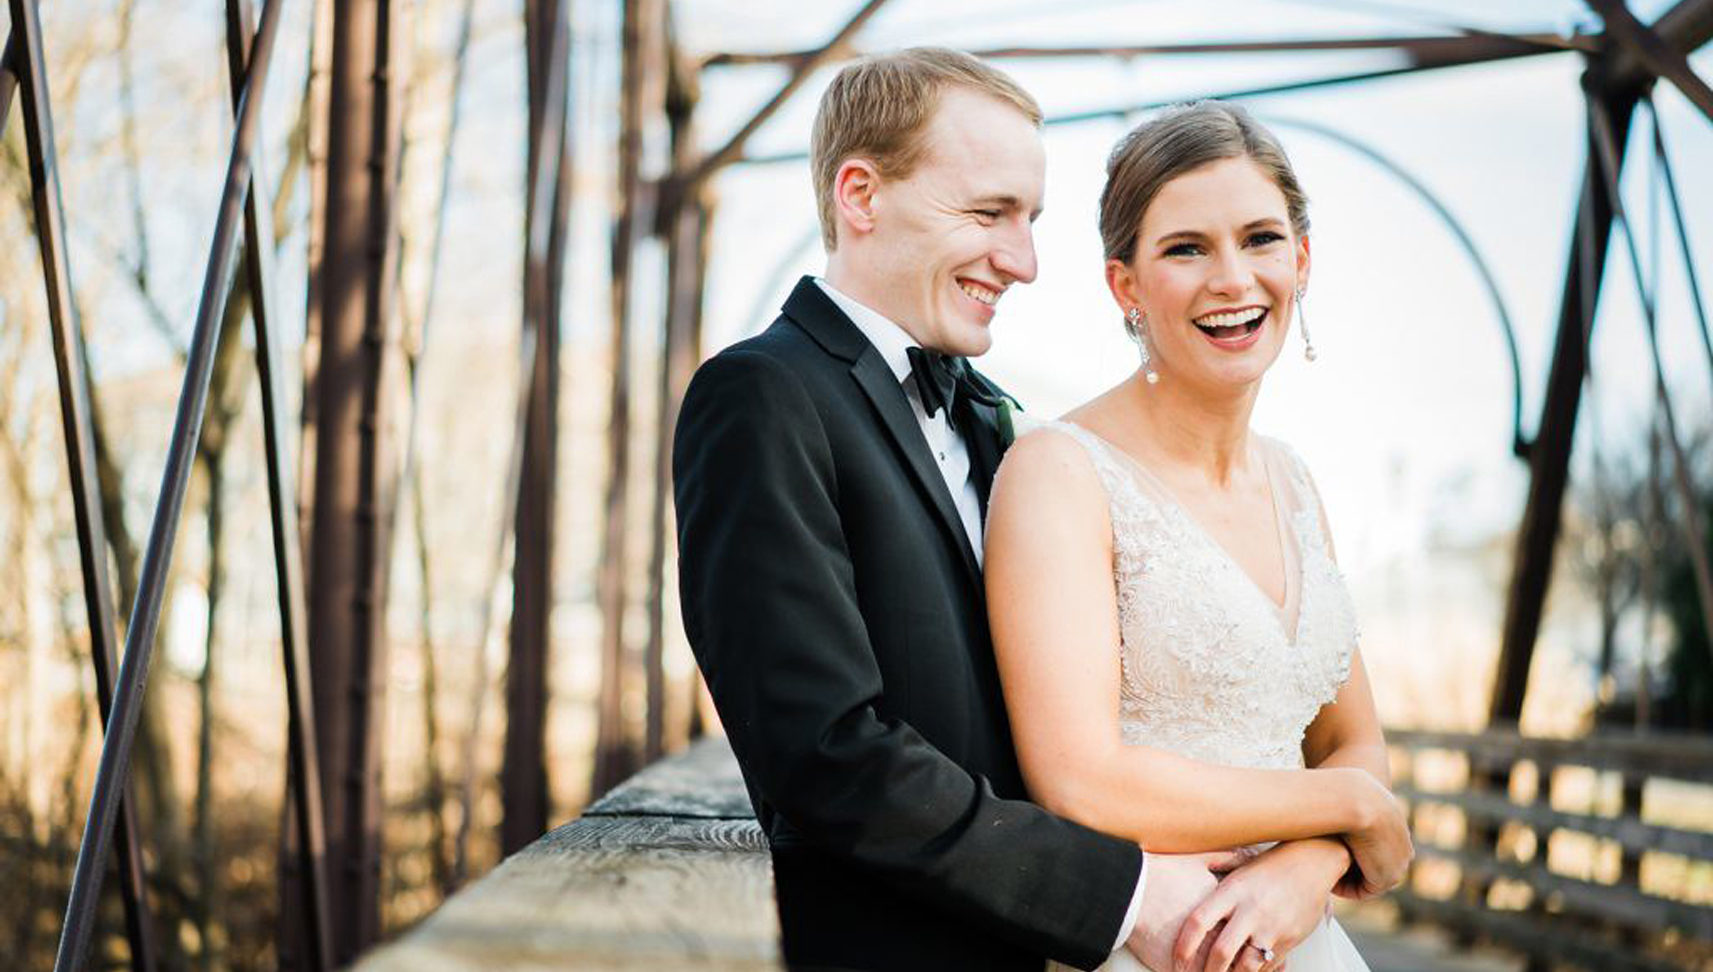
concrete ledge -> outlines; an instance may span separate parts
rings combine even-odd
[[[583,817],[553,830],[459,893],[402,938],[369,954],[358,966],[364,972],[472,972],[480,970],[595,969],[664,969],[781,970],[772,875],[764,838],[753,819],[735,762],[724,739],[704,739],[685,752],[646,769],[589,808]]]

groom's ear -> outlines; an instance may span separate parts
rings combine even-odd
[[[875,222],[875,199],[880,183],[880,175],[874,164],[867,159],[851,158],[841,163],[833,182],[833,201],[839,222],[858,234],[872,232]]]

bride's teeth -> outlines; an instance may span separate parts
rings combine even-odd
[[[1000,293],[959,284],[962,292],[974,299],[990,306],[996,304]]]
[[[1226,313],[1212,314],[1196,319],[1195,323],[1201,327],[1228,327],[1244,325],[1259,319],[1265,312],[1265,308],[1250,308],[1244,310]]]

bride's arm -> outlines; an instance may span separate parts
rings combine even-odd
[[[1103,831],[1132,839],[1154,852],[1201,852],[1257,842],[1374,830],[1396,805],[1369,773],[1339,766],[1304,770],[1247,770],[1200,763],[1157,749],[1123,745],[1118,728],[1120,675],[1118,614],[1112,578],[1111,530],[1105,491],[1081,447],[1063,434],[1037,434],[1021,438],[1008,453],[992,493],[984,560],[993,639],[1020,764],[1032,797],[1057,814]]]

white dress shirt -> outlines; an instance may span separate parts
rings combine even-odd
[[[915,382],[911,380],[912,370],[907,351],[918,344],[901,326],[839,291],[824,279],[817,277],[814,281],[874,346],[901,384],[914,415],[954,502],[978,564],[983,564],[983,524],[979,496],[970,475],[971,466],[968,448],[949,420],[949,409],[941,409],[932,417],[927,415]],[[1114,948],[1122,948],[1136,924],[1147,876],[1147,857],[1144,853],[1144,864]]]

